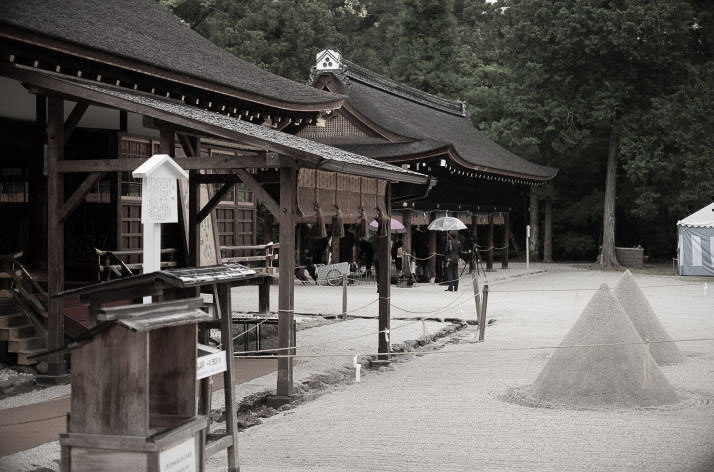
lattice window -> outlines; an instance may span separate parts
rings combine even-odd
[[[312,139],[342,136],[350,137],[361,136],[370,136],[372,135],[357,126],[349,120],[341,113],[337,113],[334,117],[326,120],[323,127],[316,124],[306,126],[296,134],[299,136]]]

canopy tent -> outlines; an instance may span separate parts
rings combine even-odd
[[[685,218],[677,222],[678,230],[678,249],[679,275],[689,275],[714,276],[714,202],[710,204]]]

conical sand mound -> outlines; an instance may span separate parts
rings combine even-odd
[[[643,341],[651,341],[650,350],[655,361],[659,364],[675,364],[684,361],[684,357],[665,330],[644,294],[628,269],[622,276],[613,290],[613,292],[634,325]]]
[[[610,289],[604,283],[590,301],[562,342],[560,347],[567,346],[589,345],[585,347],[560,348],[556,350],[530,389],[530,394],[538,400],[573,407],[607,407],[652,406],[678,402],[677,395],[648,352],[637,331]]]

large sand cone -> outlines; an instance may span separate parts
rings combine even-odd
[[[653,342],[650,346],[650,351],[657,364],[674,364],[684,361],[684,357],[664,328],[636,281],[628,269],[621,277],[613,291],[616,297],[623,307],[643,340]]]
[[[609,407],[650,406],[674,403],[678,401],[677,395],[647,350],[634,326],[610,289],[604,283],[595,294],[546,365],[530,389],[531,395],[537,399],[550,403],[573,407]],[[590,345],[589,347],[563,348],[563,346]],[[600,344],[612,344],[605,346],[597,346]]]

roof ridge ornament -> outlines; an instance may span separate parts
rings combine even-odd
[[[349,87],[349,78],[346,76],[347,66],[343,61],[340,51],[335,49],[324,49],[316,54],[316,60],[315,64],[311,69],[308,84],[313,85],[321,74],[329,72],[335,75],[340,82]]]

